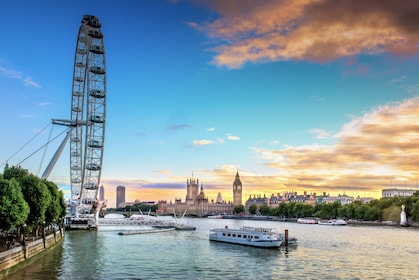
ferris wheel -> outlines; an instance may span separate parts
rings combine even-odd
[[[70,143],[70,165],[71,199],[75,209],[75,218],[87,218],[96,223],[98,217],[99,207],[97,197],[100,181],[102,166],[104,143],[106,112],[106,68],[104,43],[100,20],[96,16],[85,15],[82,19],[78,34],[74,62],[72,89],[71,120],[52,120],[57,124],[63,124],[71,127],[68,135]]]

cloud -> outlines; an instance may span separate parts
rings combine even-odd
[[[190,125],[184,124],[177,124],[175,125],[170,125],[168,126],[168,130],[174,131],[178,130],[182,130],[185,129],[190,128]]]
[[[212,21],[201,23],[190,23],[191,27],[206,33],[216,45],[212,50],[216,53],[214,59],[216,65],[232,68],[241,68],[246,62],[257,63],[285,60],[305,60],[319,62],[325,62],[345,57],[352,57],[361,54],[373,55],[388,52],[400,55],[410,55],[419,51],[419,32],[417,28],[419,24],[419,2],[415,0],[398,1],[386,0],[378,1],[374,0],[350,1],[322,0],[324,1],[306,0],[285,1],[267,0],[255,1],[237,0],[223,1],[202,1],[207,4],[220,16]],[[360,68],[353,71],[360,72],[368,70]]]
[[[25,77],[27,78],[23,79],[23,82],[26,87],[37,88],[41,88],[41,87],[37,82],[33,81],[31,77]]]
[[[51,104],[51,102],[39,102],[38,105],[39,106],[43,107],[48,106],[52,105]]]
[[[208,127],[207,131],[215,131],[215,128],[213,127],[209,128]]]
[[[311,99],[317,102],[325,101],[326,99],[326,98],[319,96],[310,96]]]
[[[214,141],[212,140],[203,139],[199,140],[193,140],[193,145],[198,146],[204,146],[214,144]]]
[[[369,191],[384,188],[395,182],[409,182],[414,185],[419,179],[419,172],[417,168],[419,164],[419,148],[417,144],[419,140],[419,96],[402,102],[389,104],[378,107],[342,126],[340,132],[333,136],[339,141],[332,145],[285,146],[281,149],[271,149],[253,148],[262,164],[272,168],[281,177],[282,185],[291,186],[303,186],[306,190],[312,188],[328,190],[346,190]]]
[[[3,73],[6,77],[10,78],[17,79],[23,82],[23,83],[26,87],[35,88],[41,88],[40,84],[34,81],[33,81],[31,77],[24,77],[21,72],[14,70],[5,68],[0,66],[0,73]]]
[[[233,141],[239,141],[240,139],[240,137],[239,136],[229,135],[227,137],[228,140]]]
[[[274,141],[270,141],[269,144],[270,145],[279,145],[280,143],[280,141],[278,140],[272,140]]]
[[[324,130],[316,128],[310,130],[308,131],[314,134],[317,134],[316,138],[321,139],[327,138],[329,135],[329,133]]]
[[[155,172],[163,175],[168,175],[172,174],[172,171],[170,170],[155,170]]]

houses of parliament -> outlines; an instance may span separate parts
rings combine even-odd
[[[233,202],[223,202],[220,192],[218,195],[216,201],[209,201],[207,197],[205,196],[203,184],[197,179],[192,177],[187,180],[187,184],[186,197],[183,203],[180,198],[176,198],[174,202],[167,203],[167,201],[163,200],[158,202],[158,210],[164,213],[176,213],[176,215],[181,215],[186,211],[187,214],[198,215],[204,215],[210,213],[233,213],[234,206],[242,205],[242,185],[238,171],[237,172],[232,186],[233,196]]]

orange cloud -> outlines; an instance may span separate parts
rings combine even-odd
[[[408,188],[416,187],[419,180],[419,145],[419,96],[400,102],[378,107],[359,117],[354,119],[342,126],[341,130],[333,136],[337,142],[330,145],[323,145],[315,144],[303,146],[284,145],[281,149],[269,149],[258,147],[252,148],[256,154],[255,160],[257,164],[269,167],[268,171],[252,171],[236,165],[230,164],[219,166],[211,170],[193,170],[193,176],[199,179],[209,200],[215,200],[219,192],[225,201],[232,201],[232,187],[237,170],[243,184],[243,202],[251,195],[268,195],[289,191],[327,193],[334,195],[345,193],[354,196],[367,196],[381,197],[381,189],[392,186],[405,187],[406,182]],[[168,177],[158,182],[154,182],[142,180],[102,180],[106,190],[105,194],[109,207],[115,207],[115,191],[117,184],[126,186],[127,201],[133,201],[137,198],[141,201],[154,201],[163,200],[172,201],[176,198],[184,199],[186,195],[186,181],[189,177],[185,174],[175,174],[167,170],[156,171]]]
[[[292,186],[307,190],[314,189],[327,191],[332,190],[363,192],[376,192],[378,196],[381,189],[387,187],[393,182],[415,184],[419,178],[419,172],[417,168],[419,164],[419,148],[417,144],[419,140],[419,98],[415,97],[399,103],[379,107],[371,112],[344,125],[339,133],[334,136],[339,140],[336,144],[328,146],[313,145],[309,146],[287,146],[279,150],[273,150],[254,148],[257,154],[264,164],[276,170],[279,176],[283,177],[282,184],[286,186]]]
[[[419,2],[414,0],[398,1],[387,0],[377,1],[373,0],[353,1],[318,0],[272,1],[254,1],[233,0],[229,1],[211,1],[207,2],[221,17],[204,24],[192,23],[191,26],[204,32],[219,45],[212,50],[216,52],[214,59],[216,65],[232,68],[240,68],[247,62],[257,63],[269,61],[290,60],[304,60],[324,62],[344,57],[352,57],[361,53],[370,54],[377,54],[385,52],[391,52],[397,54],[412,54],[418,51],[419,39],[417,26],[419,26]]]

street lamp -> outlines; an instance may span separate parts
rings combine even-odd
[[[25,222],[22,226],[23,228],[23,236],[22,245],[26,245],[26,234],[27,226]]]
[[[43,241],[44,249],[46,248],[45,231],[45,221],[43,221],[42,224],[42,237]]]

